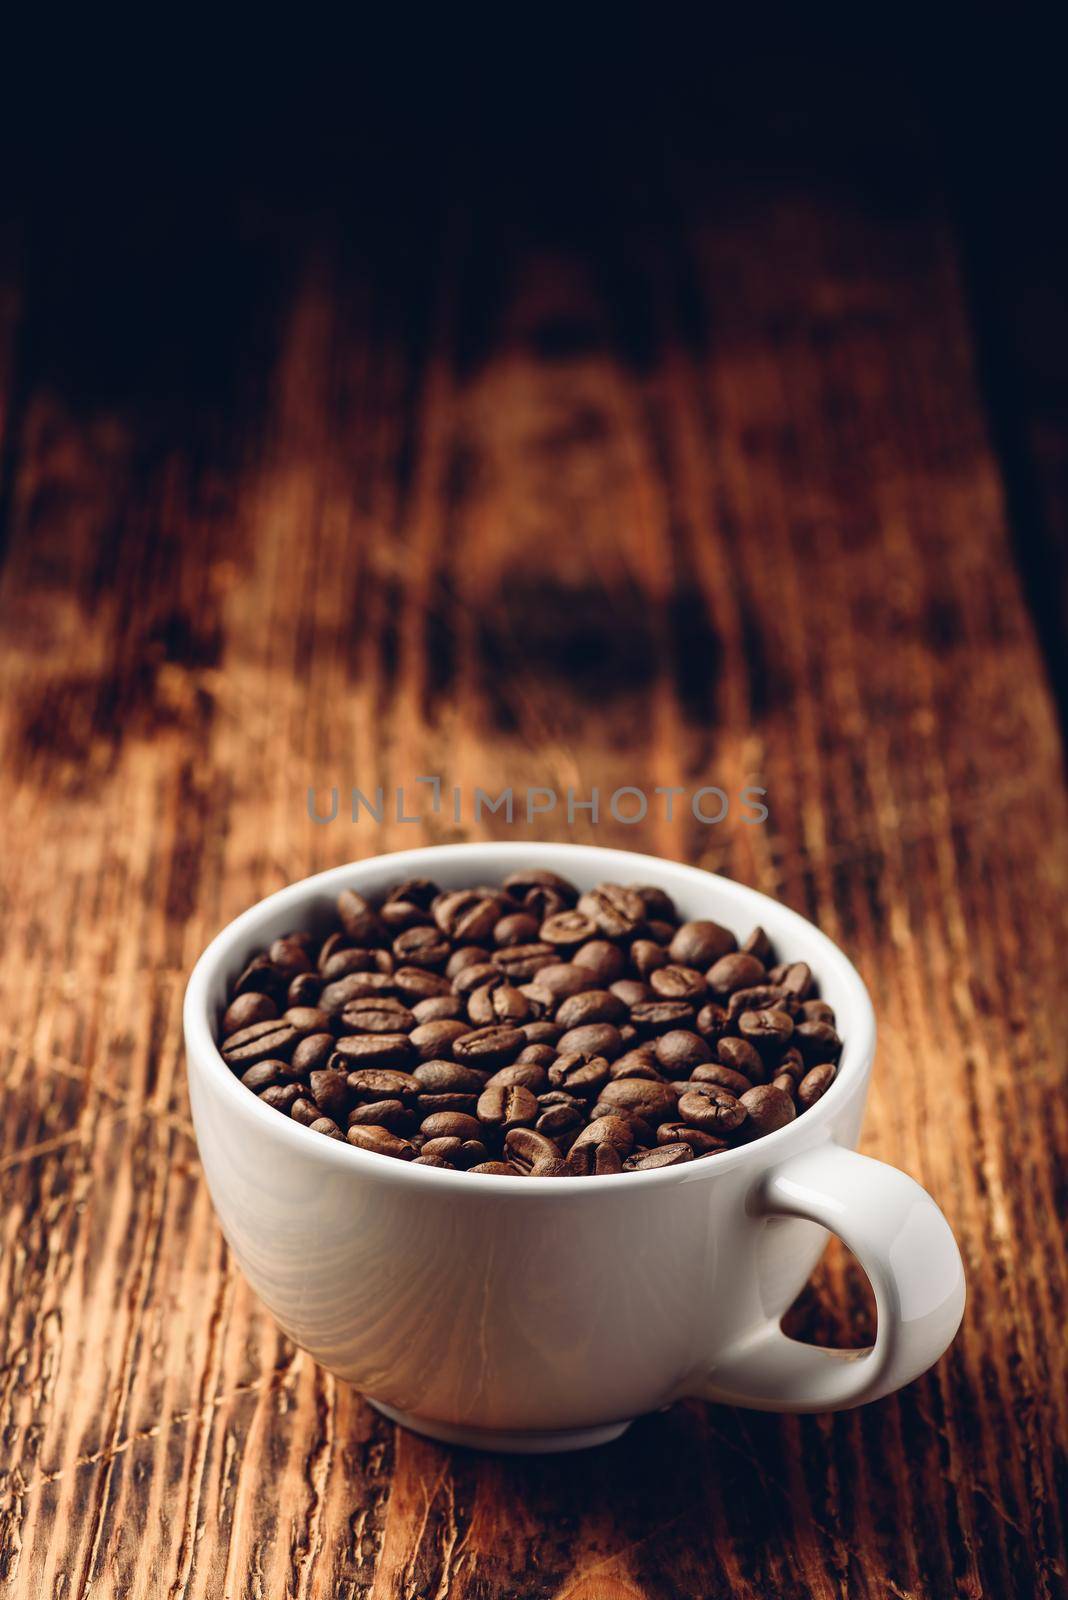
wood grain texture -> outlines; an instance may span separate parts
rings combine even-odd
[[[0,399],[6,551],[0,576],[3,1146],[0,1283],[0,1594],[15,1596],[448,1596],[623,1600],[627,1597],[1053,1597],[1066,1592],[1063,1510],[1068,1419],[1063,1188],[1068,1129],[1058,997],[1064,967],[1068,827],[1058,730],[1010,549],[1003,494],[978,396],[954,248],[940,208],[922,186],[873,206],[846,185],[709,182],[681,159],[594,231],[545,211],[535,227],[503,203],[435,209],[369,248],[341,222],[282,228],[250,207],[209,263],[192,254],[66,259],[56,236],[18,244],[0,301]],[[873,990],[882,1041],[862,1148],[913,1173],[945,1207],[964,1251],[971,1293],[962,1333],[939,1367],[898,1396],[851,1414],[798,1420],[688,1404],[641,1421],[614,1447],[563,1460],[478,1459],[395,1430],[281,1337],[239,1278],[214,1223],[190,1131],[178,1020],[184,977],[209,936],[253,899],[316,868],[418,842],[514,835],[622,844],[723,870],[791,903],[846,946]],[[502,818],[315,825],[305,811],[308,785],[391,789],[433,772],[464,790],[763,783],[771,816],[762,828],[653,814],[640,826],[552,815],[509,830]],[[791,1318],[813,1338],[862,1344],[872,1317],[856,1264],[835,1248]]]

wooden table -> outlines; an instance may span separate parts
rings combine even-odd
[[[898,186],[844,172],[660,163],[633,151],[556,189],[530,171],[456,169],[402,215],[383,186],[296,213],[221,182],[187,229],[189,195],[141,193],[134,208],[77,190],[7,234],[0,323],[2,941],[1,1593],[16,1596],[413,1596],[996,1597],[1064,1594],[1065,1261],[1057,1203],[1068,1139],[1063,1070],[1068,832],[1060,739],[977,378],[955,237],[921,151]],[[179,1022],[183,982],[208,937],[255,898],[314,869],[386,849],[476,836],[576,838],[661,853],[735,875],[811,916],[853,954],[876,1000],[882,1042],[862,1148],[913,1173],[945,1207],[965,1255],[971,1296],[959,1339],[935,1370],[897,1396],[854,1413],[798,1420],[688,1404],[639,1422],[619,1444],[578,1458],[509,1461],[455,1453],[395,1429],[283,1339],[238,1276],[214,1221],[189,1124]],[[655,806],[642,826],[552,815],[509,829],[502,817],[311,823],[307,787],[405,785],[428,773],[460,787],[766,786],[768,823],[707,826]],[[791,1320],[810,1337],[861,1344],[871,1331],[869,1291],[851,1257],[833,1247]]]

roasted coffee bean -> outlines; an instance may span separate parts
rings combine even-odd
[[[413,1160],[417,1154],[417,1147],[409,1141],[399,1137],[384,1126],[354,1124],[349,1126],[346,1135],[348,1142],[365,1151],[404,1160]]]
[[[738,990],[731,994],[727,1002],[727,1010],[728,1018],[733,1021],[746,1011],[752,1010],[773,1009],[783,1010],[792,1017],[796,1014],[799,1008],[799,1001],[780,986],[768,984],[761,984],[746,989]]]
[[[320,995],[320,1005],[322,1009],[334,1016],[340,1015],[347,1006],[357,1002],[385,998],[392,981],[391,977],[378,973],[362,972],[349,974],[327,984]]]
[[[539,1105],[543,1107],[565,1105],[579,1110],[585,1119],[589,1105],[583,1098],[563,1089],[550,1088],[545,1090],[538,1095]]]
[[[566,1141],[584,1125],[586,1108],[578,1109],[563,1104],[548,1107],[540,1113],[534,1125],[537,1131],[556,1140]]]
[[[288,985],[288,978],[272,964],[266,954],[256,956],[241,973],[234,986],[234,996],[249,992],[258,992],[267,994],[276,1001],[280,1000]]]
[[[324,939],[318,953],[317,962],[317,967],[320,973],[324,972],[326,965],[337,952],[350,948],[351,944],[346,935],[341,930],[335,930]]]
[[[654,941],[645,939],[636,939],[630,947],[629,957],[631,965],[644,980],[654,971],[667,965],[669,960],[668,953]]]
[[[756,926],[741,946],[742,952],[753,956],[766,967],[772,961],[772,943],[763,928]]]
[[[796,962],[786,968],[781,979],[782,987],[796,996],[798,1000],[803,1001],[810,996],[813,985],[813,980],[811,970],[805,962]]]
[[[629,1125],[632,1137],[636,1145],[651,1146],[656,1143],[656,1124],[644,1118],[636,1112],[608,1103],[599,1101],[591,1108],[590,1115],[591,1123],[607,1117],[621,1119]]]
[[[435,970],[444,967],[451,952],[451,943],[435,926],[418,925],[406,929],[394,939],[392,949],[397,960],[404,965]]]
[[[463,1148],[463,1141],[455,1137],[443,1136],[429,1139],[421,1146],[421,1156],[442,1161],[443,1165],[457,1167]]]
[[[487,1161],[467,1169],[470,1175],[486,1175],[516,1177],[522,1176],[518,1169],[510,1163],[498,1161]]]
[[[345,1006],[339,1018],[335,1015],[333,1025],[338,1034],[372,1034],[407,1033],[413,1030],[415,1025],[413,1015],[402,1002],[388,996],[365,998],[353,1001]]]
[[[538,897],[548,892],[556,896],[566,905],[574,905],[578,891],[568,880],[546,869],[527,869],[516,871],[505,878],[502,886],[509,896],[523,906],[538,902]]]
[[[318,1133],[342,1142],[346,1142],[346,1136],[334,1121],[326,1116],[322,1116],[309,1124],[310,1131]]]
[[[632,889],[613,884],[602,884],[580,896],[577,909],[592,919],[599,931],[608,939],[625,939],[635,934],[640,928],[646,916],[645,907],[640,895]]]
[[[296,1083],[280,1083],[269,1086],[258,1095],[261,1101],[277,1110],[288,1114],[292,1104],[302,1096],[301,1086]]]
[[[372,947],[386,942],[386,929],[374,910],[362,896],[351,890],[346,890],[338,897],[337,910],[344,932],[352,944],[357,946]]]
[[[572,964],[589,973],[592,986],[597,985],[604,987],[623,976],[626,969],[626,956],[618,946],[604,939],[592,939],[577,950],[571,958]]]
[[[539,940],[539,919],[527,912],[505,914],[494,928],[493,938],[496,945],[502,947],[529,944]]]
[[[241,1076],[241,1080],[245,1087],[258,1094],[274,1085],[290,1082],[294,1076],[289,1064],[279,1060],[268,1059],[257,1063],[246,1070]]]
[[[783,1053],[776,1065],[776,1069],[780,1073],[788,1074],[794,1079],[795,1085],[806,1074],[807,1070],[800,1050],[794,1045],[790,1045]]]
[[[837,1074],[837,1066],[831,1062],[824,1062],[807,1073],[796,1086],[796,1095],[798,1103],[803,1109],[807,1109],[818,1101],[830,1086]]]
[[[399,902],[409,902],[424,910],[429,910],[434,900],[442,892],[432,880],[419,877],[413,877],[402,881],[389,891],[385,898],[385,904]]]
[[[647,918],[660,919],[673,924],[678,921],[674,903],[670,896],[660,886],[640,884],[633,884],[628,886],[642,901]]]
[[[543,1133],[529,1127],[513,1127],[504,1138],[504,1155],[522,1172],[529,1173],[539,1161],[560,1159],[561,1152],[554,1140]]]
[[[615,1142],[603,1140],[579,1146],[573,1145],[567,1157],[568,1176],[596,1176],[615,1175],[623,1171],[623,1153]]]
[[[397,1133],[408,1131],[413,1126],[413,1116],[409,1109],[398,1099],[387,1098],[368,1102],[354,1107],[347,1113],[347,1126],[365,1125],[378,1125],[386,1127],[391,1131]]]
[[[621,979],[610,985],[610,992],[622,1001],[629,1012],[635,1006],[653,998],[653,993],[648,984],[643,981],[635,979]]]
[[[415,966],[403,966],[396,969],[391,978],[391,985],[400,999],[409,1007],[422,1000],[439,997],[450,992],[451,984],[442,974]]]
[[[521,1025],[520,1030],[529,1044],[523,1048],[533,1045],[544,1045],[549,1044],[555,1046],[561,1036],[562,1031],[557,1023],[542,1020],[528,1022]]]
[[[313,972],[303,972],[293,978],[286,992],[286,1008],[309,1006],[317,1006],[323,985],[321,978]]]
[[[681,1164],[694,1159],[694,1151],[688,1143],[680,1142],[671,1142],[649,1149],[636,1151],[623,1162],[623,1170],[630,1172],[652,1170]]]
[[[447,995],[440,995],[417,1001],[411,1007],[412,1014],[420,1027],[433,1022],[463,1020],[467,1014],[460,996],[451,993]]]
[[[578,1135],[571,1147],[570,1155],[587,1146],[595,1146],[602,1143],[610,1144],[622,1155],[628,1154],[635,1144],[633,1125],[627,1117],[616,1114],[606,1114],[589,1123]]]
[[[463,1064],[491,1070],[512,1062],[527,1042],[519,1029],[503,1026],[491,1026],[470,1031],[453,1041],[452,1052],[454,1059]]]
[[[305,1075],[313,1069],[327,1064],[334,1050],[336,1041],[333,1033],[325,1032],[307,1035],[297,1043],[292,1053],[292,1064],[295,1074]]]
[[[312,1098],[324,1114],[334,1119],[343,1118],[352,1097],[346,1074],[331,1068],[318,1068],[310,1072],[309,1085]]]
[[[609,1078],[609,1064],[605,1057],[580,1053],[568,1053],[560,1055],[548,1072],[548,1080],[553,1087],[587,1099],[593,1099]]]
[[[695,1010],[692,1004],[684,1000],[654,999],[634,1006],[631,1010],[631,1020],[640,1035],[652,1036],[675,1029],[692,1029],[695,1019]]]
[[[446,894],[434,903],[434,916],[438,929],[452,941],[467,944],[482,944],[491,939],[496,925],[503,913],[501,901],[484,895],[476,890],[460,890]]]
[[[673,1030],[658,1036],[653,1047],[657,1064],[667,1077],[686,1077],[694,1068],[711,1060],[711,1051],[707,1043],[696,1033],[686,1030]]]
[[[470,1067],[442,1059],[434,1059],[422,1063],[413,1069],[412,1076],[418,1081],[420,1094],[438,1094],[451,1093],[480,1094],[484,1086],[483,1074]]]
[[[416,1108],[420,1115],[427,1115],[440,1112],[456,1112],[474,1116],[478,1097],[477,1093],[445,1092],[439,1094],[421,1094],[417,1097]]]
[[[632,1112],[653,1126],[676,1117],[679,1102],[670,1085],[637,1078],[629,1078],[608,1082],[600,1092],[600,1102],[621,1110]]]
[[[418,1058],[407,1034],[399,1033],[382,1034],[347,1035],[337,1040],[333,1064],[350,1069],[358,1067],[401,1067]]]
[[[412,1045],[420,1059],[424,1061],[446,1058],[456,1039],[467,1035],[470,1031],[469,1023],[461,1020],[442,1020],[421,1024],[413,1029],[409,1036]]]
[[[716,1135],[681,1122],[669,1122],[659,1125],[656,1135],[658,1145],[669,1145],[680,1142],[688,1144],[696,1157],[715,1153],[730,1148],[726,1140]]]
[[[800,1050],[806,1065],[810,1067],[837,1060],[841,1051],[842,1043],[834,1027],[827,1023],[806,1021],[795,1026],[793,1041]]]
[[[766,1067],[758,1051],[747,1041],[729,1035],[717,1041],[716,1052],[720,1062],[734,1071],[743,1074],[753,1084],[763,1083],[767,1078]]]
[[[716,1085],[696,1084],[678,1099],[678,1118],[699,1130],[722,1134],[734,1132],[746,1120],[747,1108],[745,1102]]]
[[[312,965],[306,949],[300,940],[289,936],[283,936],[273,941],[268,951],[268,958],[277,971],[281,973],[287,985],[296,975],[310,971]]]
[[[662,1077],[653,1044],[647,1043],[629,1050],[610,1065],[610,1075],[612,1079],[635,1078],[651,1079],[658,1082]]]
[[[519,985],[518,990],[528,1002],[531,1020],[551,1020],[557,1004],[557,997],[535,979],[529,983]]]
[[[703,972],[724,956],[737,950],[737,942],[733,933],[712,921],[706,920],[694,920],[682,924],[673,935],[668,952],[671,962],[689,968],[696,968]]]
[[[282,1019],[257,1022],[231,1035],[222,1045],[221,1053],[227,1064],[234,1070],[240,1072],[259,1061],[274,1058],[284,1059],[290,1056],[300,1036],[297,1030]]]
[[[558,954],[550,945],[538,942],[498,949],[492,959],[496,968],[517,984],[532,981],[545,967],[558,961]]]
[[[420,1090],[420,1081],[413,1074],[378,1066],[362,1065],[347,1073],[348,1086],[354,1097],[361,1101],[395,1098],[406,1100],[412,1099]]]
[[[456,993],[464,998],[466,1007],[466,1000],[480,987],[491,982],[500,982],[502,974],[490,961],[466,965],[452,980],[452,986]]]
[[[299,929],[282,935],[251,959],[234,984],[219,1028],[223,1060],[262,1101],[336,1141],[347,1124],[357,1145],[444,1170],[559,1176],[637,1171],[713,1155],[764,1135],[814,1103],[834,1079],[841,1048],[832,1007],[814,997],[813,976],[805,962],[777,964],[765,931],[753,928],[740,949],[734,932],[706,918],[680,922],[670,897],[657,886],[605,884],[581,893],[554,873],[523,870],[504,884],[441,889],[425,878],[397,883],[377,904],[350,890],[338,898],[336,924],[322,935]]]
[[[282,1020],[294,1029],[300,1038],[329,1030],[331,1026],[331,1015],[324,1010],[316,1007],[291,1007],[283,1015]]]
[[[545,1178],[568,1177],[576,1175],[565,1159],[555,1158],[546,1158],[538,1162],[532,1167],[529,1176],[536,1178]]]
[[[794,1119],[796,1115],[796,1108],[790,1095],[770,1084],[764,1084],[747,1091],[740,1099],[749,1117],[749,1124],[745,1132],[751,1136],[761,1136],[776,1130]]]
[[[619,1031],[614,1025],[597,1023],[576,1026],[563,1033],[558,1041],[558,1050],[561,1055],[580,1054],[604,1056],[608,1060],[615,1059],[623,1050],[624,1042]]]
[[[461,972],[474,965],[490,965],[490,952],[486,947],[477,945],[462,945],[455,949],[446,966],[445,975],[452,983]]]
[[[627,1019],[627,1009],[623,1002],[606,990],[592,988],[561,1000],[557,1008],[554,1021],[565,1031],[592,1024],[607,1023],[617,1025]]]
[[[565,910],[546,918],[537,933],[538,939],[542,942],[561,949],[574,949],[596,936],[597,928],[593,920],[576,910]]]
[[[713,1001],[701,1007],[696,1016],[695,1030],[712,1046],[726,1033],[729,1023],[728,1012]]]
[[[468,1017],[475,1028],[499,1025],[518,1027],[531,1017],[531,1004],[520,990],[505,979],[501,977],[474,990],[468,998],[467,1005]]]
[[[711,966],[705,975],[707,984],[713,995],[721,999],[728,996],[738,989],[749,988],[763,981],[765,976],[765,969],[755,957],[739,952],[724,956]]]
[[[590,976],[588,971],[569,963],[556,961],[539,969],[536,980],[539,987],[548,990],[558,1002],[568,996],[582,992],[590,987]]]
[[[479,1120],[489,1126],[507,1131],[513,1127],[533,1125],[539,1113],[538,1101],[532,1091],[521,1085],[502,1086],[498,1085],[485,1088],[477,1103],[477,1113]]]
[[[437,1112],[421,1119],[420,1130],[429,1138],[453,1137],[461,1141],[481,1138],[483,1130],[480,1122],[476,1117],[459,1113]]]
[[[227,1009],[222,1020],[221,1032],[224,1039],[255,1024],[275,1020],[278,1015],[278,1009],[273,999],[267,994],[250,990],[237,996]]]
[[[484,1088],[507,1088],[521,1086],[529,1089],[535,1094],[542,1092],[548,1084],[547,1069],[537,1063],[517,1061],[499,1069],[486,1080]]]
[[[690,1085],[708,1084],[719,1087],[738,1097],[748,1091],[753,1085],[752,1081],[741,1073],[717,1062],[711,1062],[697,1066],[691,1075]]]
[[[319,1106],[311,1099],[305,1096],[301,1096],[292,1102],[290,1109],[291,1118],[305,1126],[309,1126],[323,1115]]]
[[[525,1046],[517,1058],[516,1065],[524,1065],[533,1064],[547,1069],[557,1058],[557,1052],[554,1045],[546,1043],[533,1043]]]
[[[754,1046],[765,1062],[776,1062],[790,1042],[795,1027],[788,1014],[781,1010],[744,1011],[739,1017],[737,1024],[740,1036]]]
[[[379,915],[390,936],[394,937],[415,927],[432,925],[432,919],[428,911],[411,901],[397,900],[388,900],[380,907]]]

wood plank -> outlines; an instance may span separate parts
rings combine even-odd
[[[952,240],[926,190],[886,216],[841,189],[735,186],[679,164],[653,183],[653,218],[674,205],[678,227],[522,225],[491,205],[411,224],[410,248],[355,249],[339,225],[232,241],[226,272],[252,255],[257,345],[221,386],[195,425],[153,408],[148,356],[126,395],[89,402],[62,364],[31,375],[13,460],[2,618],[2,1002],[5,1007],[2,1296],[3,1574],[11,1594],[491,1596],[1056,1596],[1064,1585],[1065,1267],[1055,1185],[1068,1134],[1054,993],[1063,963],[1068,832],[1058,734],[1007,537],[1005,505],[978,399]],[[854,1414],[794,1420],[684,1404],[581,1459],[514,1461],[453,1453],[394,1429],[282,1339],[236,1275],[213,1221],[188,1124],[178,1031],[182,979],[208,936],[256,897],[319,866],[413,843],[512,834],[643,848],[733,873],[810,914],[853,954],[873,990],[883,1037],[863,1148],[912,1172],[947,1208],[967,1259],[971,1297],[963,1331],[943,1363],[903,1394]],[[305,811],[308,784],[391,788],[435,771],[460,789],[635,785],[766,784],[768,825],[708,827],[655,809],[641,826],[552,815],[509,830],[502,819],[314,825]],[[832,1250],[793,1318],[811,1336],[854,1343],[870,1328],[870,1303],[855,1262]],[[40,350],[50,294],[78,294],[77,280],[19,308]]]

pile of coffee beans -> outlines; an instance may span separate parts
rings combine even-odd
[[[740,947],[733,932],[709,920],[680,921],[670,898],[659,888],[606,883],[583,893],[553,872],[521,870],[500,885],[444,891],[422,878],[400,882],[375,906],[350,889],[338,898],[336,924],[325,936],[300,930],[276,939],[238,978],[221,1024],[221,1056],[246,1087],[266,1104],[324,1136],[420,1165],[518,1177],[586,1176],[651,1170],[717,1154],[770,1133],[813,1106],[834,1080],[841,1048],[831,1007],[815,996],[813,976],[805,963],[778,964],[766,933],[757,927]]]

